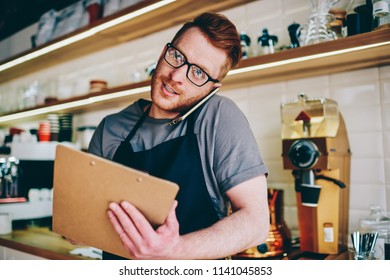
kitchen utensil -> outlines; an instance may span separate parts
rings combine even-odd
[[[305,45],[309,45],[332,40],[337,39],[337,34],[328,27],[330,19],[333,19],[333,16],[329,14],[329,9],[341,0],[310,0],[309,3],[312,9],[312,13],[309,18],[309,22],[307,26],[306,35],[305,42],[304,40]]]
[[[258,39],[258,45],[260,46],[262,55],[263,54],[271,54],[275,52],[275,48],[274,47],[278,42],[278,37],[274,35],[270,35],[267,28],[265,28],[262,30],[262,34]]]
[[[185,113],[178,116],[168,124],[171,125],[175,125],[182,121],[186,118],[194,111],[209,99],[217,92],[218,92],[219,88],[215,88],[205,97],[190,109]]]
[[[375,259],[374,256],[374,250],[378,236],[378,232],[370,233],[362,233],[358,231],[356,231],[351,234],[351,238],[354,252],[353,252],[355,261],[356,260],[371,260]]]
[[[379,1],[373,1],[373,8],[372,10],[373,16],[378,22],[378,28],[382,28],[387,27],[387,29],[390,25],[390,0],[381,1],[377,0]]]
[[[294,22],[290,25],[288,26],[288,30],[290,38],[290,48],[295,48],[300,47],[300,41],[301,31],[300,24]]]
[[[242,50],[242,59],[247,59],[249,56],[249,48],[251,44],[251,40],[249,36],[245,33],[247,32],[242,31],[240,34],[240,39]]]

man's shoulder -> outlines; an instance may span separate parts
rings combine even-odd
[[[234,105],[235,107],[235,103],[229,98],[225,96],[219,94],[215,94],[207,103],[214,106],[229,106]]]
[[[216,127],[224,128],[228,128],[238,124],[240,125],[247,122],[246,118],[241,110],[234,101],[227,97],[219,95],[215,95],[206,102],[204,106],[199,112],[196,118],[195,129],[195,134],[202,130],[216,129]]]
[[[225,96],[223,96],[216,94],[218,95],[213,96],[208,102],[206,102],[203,112],[200,113],[200,117],[202,114],[203,116],[208,118],[211,116],[220,116],[229,118],[236,117],[238,113],[238,115],[242,115],[241,111],[235,102],[229,98]]]

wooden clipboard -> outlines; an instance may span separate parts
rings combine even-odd
[[[113,201],[119,202],[125,200],[129,201],[139,209],[153,226],[163,225],[179,189],[178,185],[172,182],[158,178],[100,157],[59,144],[56,149],[54,168],[53,197],[53,231],[70,239],[78,241],[86,245],[101,249],[108,252],[128,258],[126,251],[122,248],[120,240],[109,221],[106,213],[109,203]]]

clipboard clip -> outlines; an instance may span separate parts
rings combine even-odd
[[[190,114],[203,104],[209,99],[217,92],[219,91],[219,87],[214,89],[211,92],[200,101],[184,114],[182,115],[180,114],[170,122],[168,123],[172,126],[175,125],[179,123],[189,116]]]

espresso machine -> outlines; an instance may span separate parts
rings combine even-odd
[[[303,93],[298,95],[297,100],[281,103],[282,133],[282,152],[284,169],[291,170],[294,178],[297,203],[300,244],[301,251],[325,254],[337,254],[347,250],[348,233],[349,190],[350,172],[350,159],[351,155],[345,123],[335,101],[324,98],[309,98]]]

